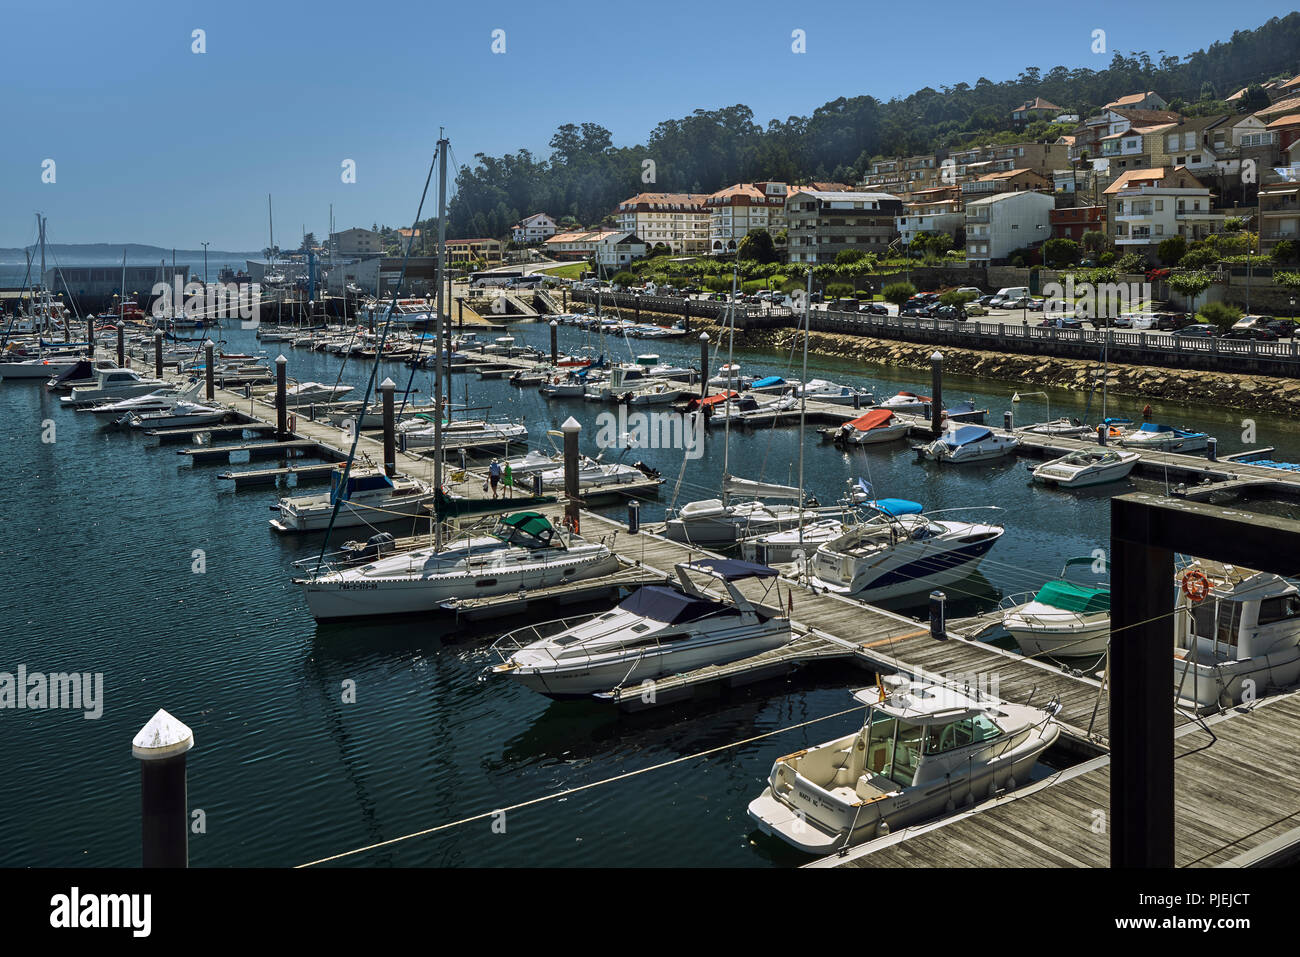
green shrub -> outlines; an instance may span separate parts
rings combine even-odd
[[[1223,302],[1216,301],[1207,303],[1198,311],[1198,316],[1223,331],[1227,331],[1237,321],[1242,317],[1242,310]]]
[[[909,282],[888,283],[882,290],[882,298],[886,301],[896,305],[901,305],[916,294],[916,288]]]

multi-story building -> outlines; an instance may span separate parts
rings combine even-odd
[[[1184,168],[1155,167],[1128,171],[1117,178],[1106,190],[1108,235],[1122,252],[1137,252],[1151,256],[1160,242],[1175,235],[1190,241],[1201,239],[1218,229],[1225,217],[1212,211],[1211,191]]]
[[[1165,110],[1168,104],[1159,94],[1153,91],[1126,95],[1105,105],[1104,110]]]
[[[984,146],[952,152],[940,163],[938,185],[952,185],[992,173],[1027,169],[1049,178],[1052,170],[1068,163],[1069,145],[1058,142],[1048,143],[1026,142],[1017,144]]]
[[[579,230],[557,233],[545,241],[544,245],[548,255],[561,259],[589,259],[595,256],[597,245],[610,239],[629,235],[627,230]]]
[[[512,240],[518,244],[533,244],[543,242],[557,233],[557,225],[554,219],[545,213],[535,213],[525,218],[512,228]]]
[[[944,233],[955,238],[957,234],[964,226],[964,205],[960,189],[956,187],[938,187],[912,193],[909,201],[904,203],[903,212],[895,221],[901,244],[908,247],[913,241],[920,233],[932,234]]]
[[[1030,191],[1000,193],[968,201],[965,209],[966,255],[967,263],[985,265],[1006,260],[1013,250],[1039,245],[1050,238],[1050,215],[1055,206],[1055,198],[1045,193]]]
[[[1034,170],[1026,168],[988,173],[962,183],[960,188],[964,199],[978,198],[994,193],[1024,191],[1028,190],[1043,191],[1050,191],[1053,183],[1044,175]]]
[[[605,234],[594,243],[594,258],[597,265],[608,270],[626,266],[635,260],[644,258],[647,253],[648,245],[634,234],[618,231]]]
[[[709,250],[716,255],[734,252],[740,242],[748,233],[764,228],[776,239],[779,232],[785,228],[785,205],[789,190],[785,183],[773,182],[736,184],[712,194],[705,201],[710,223]]]
[[[1232,171],[1226,165],[1236,158],[1233,140],[1231,118],[1224,114],[1215,116],[1188,118],[1176,124],[1169,124],[1153,129],[1147,140],[1151,166],[1185,167],[1195,175],[1213,175],[1217,172],[1227,173]]]
[[[330,246],[334,256],[359,256],[382,255],[383,251],[379,232],[359,227],[329,234]]]
[[[1116,141],[1117,134],[1124,134],[1135,128],[1150,128],[1179,122],[1181,118],[1177,113],[1165,110],[1107,107],[1101,114],[1087,118],[1074,134],[1074,142],[1069,146],[1068,159],[1075,162],[1086,156],[1096,169],[1107,170],[1113,158],[1124,157],[1140,155],[1140,146],[1137,152],[1131,152],[1133,144],[1124,145],[1120,136]],[[1110,153],[1106,155],[1103,141],[1113,142]],[[1125,159],[1129,169],[1133,164]]]
[[[1277,145],[1279,155],[1284,162],[1290,163],[1300,160],[1300,148],[1296,147],[1300,139],[1300,112],[1277,116],[1268,123],[1267,130],[1277,136]]]
[[[447,259],[452,264],[468,262],[477,259],[489,263],[502,262],[503,244],[500,240],[489,238],[471,238],[467,239],[446,239]]]
[[[616,215],[619,229],[635,234],[650,245],[665,244],[675,253],[690,255],[705,255],[710,249],[710,212],[706,204],[709,194],[674,193],[641,193],[622,202],[617,208]]]
[[[789,194],[785,204],[790,262],[816,264],[833,262],[840,251],[851,249],[879,255],[884,253],[895,236],[895,219],[902,211],[902,201],[894,194],[859,191],[825,191],[798,189]]]
[[[1266,254],[1280,241],[1285,240],[1300,244],[1300,163],[1279,171],[1285,174],[1271,182],[1261,184],[1258,193],[1260,250]],[[1276,173],[1269,172],[1271,177],[1276,177]]]
[[[1061,238],[1079,241],[1086,231],[1106,232],[1106,208],[1103,204],[1091,206],[1059,207],[1050,211],[1049,218],[1051,229],[1051,238],[1056,239]]]

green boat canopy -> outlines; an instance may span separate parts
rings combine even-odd
[[[1055,608],[1085,614],[1110,611],[1110,594],[1108,589],[1087,587],[1064,581],[1053,581],[1045,584],[1035,595],[1035,600]]]
[[[517,513],[500,518],[501,523],[538,538],[547,532],[553,531],[553,527],[546,517],[539,513],[530,511]]]

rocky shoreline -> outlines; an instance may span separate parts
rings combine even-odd
[[[1300,380],[1281,377],[1214,372],[1110,363],[1106,389],[1112,394],[1155,400],[1197,402],[1218,407],[1279,414],[1300,410]],[[1086,391],[1101,370],[1100,363],[1066,358],[1002,353],[945,346],[938,349],[943,353],[945,372],[1074,391]],[[928,372],[936,346],[814,331],[809,338],[809,352],[825,356]],[[802,334],[791,328],[770,329],[736,330],[735,346],[788,352]],[[692,333],[707,332],[715,342],[724,328],[692,319]]]

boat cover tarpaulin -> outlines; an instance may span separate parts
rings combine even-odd
[[[706,397],[702,399],[698,398],[692,399],[689,404],[689,408],[696,409],[712,407],[724,402],[730,398],[735,397],[739,394],[733,390],[728,392],[718,393]]]
[[[673,624],[691,621],[728,607],[723,603],[687,595],[670,587],[655,585],[642,586],[619,605],[621,610],[652,620]]]
[[[1064,581],[1047,582],[1035,595],[1035,600],[1055,608],[1085,614],[1108,611],[1110,607],[1110,594],[1108,589],[1091,588]]]
[[[894,413],[887,409],[876,409],[846,423],[844,427],[864,432],[887,425],[894,418]]]
[[[539,513],[530,511],[512,514],[501,519],[502,523],[534,536],[539,536],[554,529],[547,518]]]
[[[94,378],[94,371],[90,361],[80,360],[72,367],[53,377],[56,386],[68,381],[75,381]]]
[[[764,388],[783,384],[787,381],[781,376],[769,376],[760,379],[752,383],[751,388]]]
[[[725,496],[737,495],[756,498],[765,497],[788,499],[798,499],[802,497],[798,488],[771,483],[767,483],[740,478],[729,474],[724,474],[720,488]]]
[[[990,428],[979,426],[963,426],[951,431],[944,436],[944,444],[951,449],[955,449],[963,445],[982,440],[992,435]]]
[[[1139,431],[1147,433],[1171,433],[1176,430],[1171,426],[1147,422],[1145,422],[1140,427]]]
[[[911,514],[920,514],[923,510],[922,504],[913,501],[894,498],[885,498],[866,503],[891,516],[897,516]]]
[[[737,559],[709,559],[695,562],[689,567],[693,567],[710,570],[727,581],[732,581],[754,577],[766,578],[775,576],[779,573],[774,569],[765,565]]]

